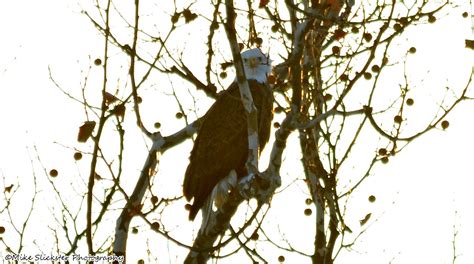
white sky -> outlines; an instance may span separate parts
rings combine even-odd
[[[74,148],[78,127],[84,119],[80,106],[64,96],[49,79],[48,66],[52,68],[55,78],[73,93],[78,93],[83,75],[92,59],[102,53],[102,40],[84,15],[80,14],[78,6],[70,1],[47,0],[41,1],[12,1],[0,3],[0,111],[0,175],[6,178],[6,185],[19,181],[26,187],[32,173],[30,159],[35,155],[32,146],[37,145],[44,166],[57,168],[60,172],[81,170],[80,166],[76,169],[71,161],[73,151],[54,143],[54,141]],[[395,263],[451,263],[452,251],[453,223],[459,233],[457,239],[458,263],[472,263],[474,259],[472,247],[474,234],[474,212],[472,204],[474,200],[472,151],[474,147],[473,102],[466,102],[449,115],[450,127],[446,131],[436,130],[414,142],[386,165],[377,167],[375,177],[371,177],[364,186],[359,197],[353,199],[359,213],[353,220],[353,226],[368,213],[372,212],[371,226],[354,247],[355,251],[341,254],[339,263],[388,263],[391,259]],[[459,85],[472,70],[473,52],[464,49],[464,39],[472,35],[469,24],[460,19],[462,11],[456,10],[449,16],[439,20],[436,24],[410,36],[408,41],[416,43],[418,52],[413,59],[411,73],[428,76],[426,68],[431,70],[432,85],[443,83]],[[294,244],[310,251],[310,241],[302,238],[311,224],[308,218],[302,217],[304,198],[292,197],[302,202],[290,207],[287,212],[272,212],[272,216],[282,222],[282,228],[291,227],[289,239],[294,239]],[[168,152],[162,163],[163,171],[184,171],[186,164],[172,162],[181,149]],[[39,234],[50,232],[42,221],[35,221],[30,230],[37,229]],[[276,195],[273,204],[287,203],[288,197]],[[367,193],[377,196],[377,202],[372,204],[367,202]],[[44,206],[43,202],[37,205],[46,216],[51,209]],[[143,151],[133,158],[137,165],[142,163]],[[140,137],[137,149],[144,151],[144,142]],[[30,195],[24,195],[25,202],[29,202]],[[167,184],[180,184],[181,176],[175,182]],[[92,73],[92,80],[101,74]],[[5,253],[4,248],[0,246],[0,255]],[[169,254],[168,249],[162,249],[166,252],[156,254]],[[190,148],[188,143],[182,149]],[[295,219],[293,213],[301,216]]]

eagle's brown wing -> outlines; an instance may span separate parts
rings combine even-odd
[[[192,221],[216,185],[220,180],[226,177],[231,170],[235,170],[240,177],[245,176],[245,166],[248,150],[247,124],[238,86],[235,82],[216,100],[204,117],[190,157],[190,163],[186,171],[183,187],[184,195],[188,201],[194,198],[190,211],[189,217]],[[270,88],[266,85],[250,80],[249,84],[258,114],[260,151],[269,139],[272,116],[273,97]]]

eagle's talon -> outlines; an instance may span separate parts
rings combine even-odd
[[[243,178],[239,183],[239,192],[242,197],[247,200],[254,196],[255,192],[255,188],[252,187],[255,178],[256,178],[254,174],[249,174],[249,175]]]

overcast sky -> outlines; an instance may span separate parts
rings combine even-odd
[[[69,170],[70,159],[62,145],[72,146],[83,118],[80,106],[73,103],[50,81],[48,67],[52,69],[55,76],[68,89],[77,90],[91,59],[101,55],[102,39],[73,1],[46,0],[42,1],[9,1],[0,3],[0,111],[0,176],[5,177],[5,186],[20,181],[28,181],[32,172],[30,160],[34,158],[33,146],[37,146],[45,166],[58,166],[63,170]],[[388,164],[377,168],[377,176],[367,182],[366,188],[378,196],[379,203],[363,205],[365,212],[374,212],[376,220],[355,248],[357,252],[341,256],[340,263],[348,263],[343,258],[350,256],[350,263],[379,263],[393,257],[395,263],[450,263],[452,248],[453,224],[459,233],[456,242],[457,251],[460,255],[457,263],[472,263],[474,259],[473,243],[474,231],[474,212],[472,204],[474,200],[474,165],[472,151],[474,147],[474,101],[462,104],[447,117],[451,126],[446,130],[437,129],[411,144]],[[438,78],[446,80],[458,87],[467,80],[466,76],[472,70],[473,52],[463,48],[465,39],[473,36],[468,22],[461,18],[462,9],[453,11],[449,16],[442,18],[433,26],[410,36],[410,40],[418,45],[417,60],[412,63],[412,75],[426,74],[427,68]],[[42,230],[44,225],[40,220],[32,223]],[[0,252],[5,253],[4,248],[0,245]]]

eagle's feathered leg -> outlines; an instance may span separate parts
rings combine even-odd
[[[201,208],[203,220],[200,228],[200,232],[204,232],[207,233],[207,228],[209,221],[211,213],[214,209],[215,204],[216,209],[220,208],[226,201],[228,199],[230,191],[237,185],[237,174],[235,170],[231,170],[228,175],[217,184],[214,188],[212,192],[208,197],[202,208]]]

